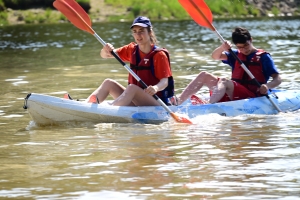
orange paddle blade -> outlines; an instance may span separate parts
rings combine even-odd
[[[215,29],[212,24],[213,18],[213,17],[212,13],[210,9],[207,5],[204,0],[178,0],[179,2],[182,6],[189,14],[194,21],[198,24],[202,26],[207,27],[213,30],[214,31]]]
[[[181,116],[176,115],[175,113],[171,112],[170,115],[178,122],[182,123],[193,124],[190,120]]]
[[[80,29],[88,32],[92,34],[94,34],[95,33],[91,27],[91,21],[89,16],[88,15],[80,5],[74,0],[56,0],[53,2],[53,6],[58,10],[74,25]]]

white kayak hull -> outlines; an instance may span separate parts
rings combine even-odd
[[[82,122],[105,123],[143,123],[158,124],[167,121],[172,118],[165,110],[163,107],[159,106],[136,107],[126,106],[112,106],[107,103],[95,104],[71,100],[42,94],[30,93],[25,99],[25,106],[34,122],[39,125],[50,125],[68,122]],[[270,100],[265,97],[259,97],[248,99],[213,104],[197,105],[192,105],[189,101],[179,106],[170,106],[170,109],[178,115],[184,114],[183,115],[191,119],[200,115],[215,113],[225,116],[235,116],[247,114],[253,114],[270,115],[278,113],[277,109],[271,104]],[[300,109],[300,91],[296,90],[289,91],[285,90],[280,91],[276,91],[277,98],[272,94],[269,95],[275,104],[284,112],[290,112]]]

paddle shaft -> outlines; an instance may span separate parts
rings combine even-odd
[[[213,25],[207,18],[201,10],[194,2],[194,0],[189,0],[190,2],[194,7],[201,15],[203,19],[205,19],[211,30],[216,33],[216,34],[221,41],[222,43],[226,42],[219,32],[217,30]],[[255,83],[259,88],[261,85],[253,75],[248,69],[245,65],[232,50],[230,47],[229,51],[232,56],[236,59],[244,70]],[[282,112],[281,110],[269,96],[268,94],[264,95],[268,98],[272,105],[276,108],[278,112]]]

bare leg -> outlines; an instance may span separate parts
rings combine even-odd
[[[92,95],[96,95],[99,101],[99,103],[103,102],[107,97],[109,94],[115,99],[119,97],[123,92],[125,89],[126,88],[117,82],[111,79],[105,79],[101,85],[88,97],[86,101],[88,102]]]
[[[200,90],[204,85],[211,89],[215,86],[216,86],[218,82],[218,78],[207,72],[200,72],[198,76],[192,81],[189,84],[185,89],[178,97],[178,103],[179,105],[189,98],[194,94]]]
[[[144,90],[138,86],[131,84],[130,84],[122,94],[117,98],[115,100],[112,104],[112,105],[117,106],[129,106],[133,105],[132,102],[133,102],[135,106],[155,106],[160,105],[152,96],[144,92]]]
[[[221,100],[224,95],[227,94],[232,101],[233,95],[234,85],[232,81],[225,78],[223,78],[219,80],[217,85],[212,89],[212,94],[210,98],[209,103],[215,103]]]

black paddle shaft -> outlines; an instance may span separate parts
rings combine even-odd
[[[113,51],[111,52],[114,57],[128,70],[130,70],[129,73],[130,71],[131,75],[133,75],[136,80],[142,85],[143,89],[147,89],[145,88],[149,87],[145,84],[146,83],[142,81],[131,69],[127,67],[126,63]],[[152,96],[157,100],[160,98],[155,94]]]
[[[229,51],[234,58],[242,65],[244,65],[244,64],[232,50],[233,49],[229,49]],[[259,88],[261,85],[257,80],[252,74],[250,76],[249,73],[246,73],[251,77],[252,81],[253,79],[255,83]]]

